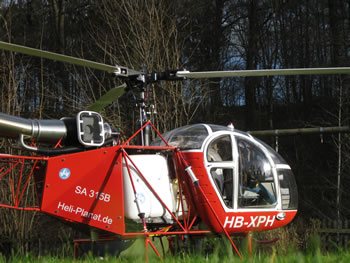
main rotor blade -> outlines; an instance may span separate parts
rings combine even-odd
[[[176,73],[177,77],[182,77],[194,79],[209,78],[237,77],[262,76],[275,76],[298,75],[309,75],[332,74],[350,74],[350,67],[337,67],[335,68],[306,68],[284,69],[276,69],[254,70],[247,70],[225,71],[213,71],[201,72],[179,71]]]
[[[91,111],[99,112],[105,107],[121,96],[125,93],[125,89],[127,86],[125,83],[121,85],[110,90],[96,101],[96,102],[88,107],[88,110]]]
[[[114,66],[96,62],[83,59],[60,54],[56,53],[27,47],[10,43],[0,41],[0,48],[8,51],[12,51],[28,55],[54,60],[58,61],[72,64],[86,67],[100,70],[115,74],[121,76],[125,76],[125,77],[133,75],[139,75],[143,73],[134,70],[123,67],[118,66]]]
[[[350,126],[336,126],[334,127],[326,127],[306,128],[286,129],[265,130],[249,131],[247,132],[254,136],[285,136],[292,135],[313,134],[334,133],[350,133]]]

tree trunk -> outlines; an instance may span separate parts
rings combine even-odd
[[[249,25],[248,30],[248,42],[246,52],[246,69],[256,69],[257,67],[258,46],[257,44],[258,42],[257,37],[259,33],[258,31],[257,12],[257,1],[249,0],[248,7],[247,5],[248,11],[248,21]],[[246,113],[246,129],[252,129],[255,125],[256,119],[255,121],[256,99],[256,92],[258,85],[258,78],[254,77],[245,77],[245,91]]]

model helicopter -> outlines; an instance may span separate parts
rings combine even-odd
[[[291,168],[278,153],[269,146],[248,133],[236,130],[232,125],[226,126],[207,124],[194,124],[172,130],[162,135],[149,121],[145,121],[145,108],[144,101],[140,104],[141,128],[129,140],[122,142],[118,133],[111,128],[97,111],[123,94],[125,85],[111,90],[86,111],[79,112],[76,117],[57,120],[31,120],[0,113],[0,137],[17,138],[21,146],[34,154],[26,156],[0,154],[0,181],[10,177],[10,198],[1,202],[0,207],[39,211],[72,223],[92,228],[99,233],[99,240],[145,238],[146,249],[149,245],[160,255],[150,240],[151,236],[201,236],[224,233],[239,256],[240,254],[230,236],[279,228],[291,222],[297,212],[298,199],[296,185]],[[107,71],[127,80],[128,85],[140,86],[142,99],[145,85],[159,81],[174,81],[197,78],[245,77],[282,75],[329,74],[350,74],[350,68],[326,68],[193,72],[186,70],[150,73],[139,72],[122,66],[112,66],[7,43],[0,42],[0,49],[27,54]],[[23,199],[31,179],[35,182],[36,204],[26,204]],[[154,129],[159,138],[149,143],[149,129]],[[131,145],[132,140],[138,135],[141,139],[140,145]],[[33,145],[27,141],[36,141],[40,146]],[[198,228],[203,222],[207,229]],[[54,148],[42,147],[53,144]]]

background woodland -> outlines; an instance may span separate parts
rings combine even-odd
[[[138,70],[150,72],[184,68],[193,71],[290,68],[331,67],[350,66],[350,0],[260,0],[132,0],[0,0],[0,40],[113,65],[117,64]],[[235,78],[178,82],[164,82],[154,85],[147,92],[147,103],[154,105],[153,123],[162,132],[187,124],[200,122],[226,125],[230,121],[239,130],[254,130],[326,126],[350,126],[350,79],[348,75],[303,76]],[[0,50],[0,111],[28,118],[49,119],[71,116],[84,109],[110,89],[122,83],[112,74]],[[348,219],[350,215],[350,138],[348,134],[320,135],[279,137],[279,152],[290,164],[296,176],[299,194],[299,217],[325,219]],[[138,94],[136,90],[131,90],[101,112],[103,117],[126,137],[132,134],[137,127],[137,113]],[[29,238],[34,232],[34,223],[41,216],[17,215],[24,223],[10,225],[2,220],[8,229],[0,228],[1,237],[13,238],[13,229],[26,229],[19,238]],[[0,139],[0,152],[13,153],[6,140]],[[271,145],[275,147],[276,139],[262,138]],[[13,215],[8,215],[8,220],[13,220]]]

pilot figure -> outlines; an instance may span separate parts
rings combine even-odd
[[[276,202],[276,200],[275,196],[270,193],[263,184],[260,183],[262,180],[264,176],[262,174],[260,169],[255,170],[254,166],[252,164],[249,168],[247,175],[247,185],[242,188],[251,192],[257,193],[259,196],[259,198],[261,198],[266,202],[270,204],[272,204]]]

